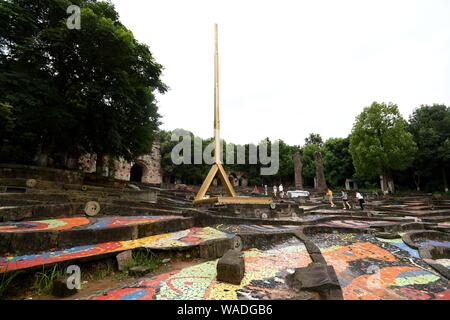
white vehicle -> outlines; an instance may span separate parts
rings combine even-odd
[[[296,190],[294,191],[289,191],[287,192],[287,196],[290,198],[306,198],[310,197],[310,193],[308,191]]]

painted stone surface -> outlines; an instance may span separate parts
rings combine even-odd
[[[76,259],[134,249],[141,247],[145,247],[151,249],[162,249],[195,246],[208,241],[223,239],[231,239],[234,235],[225,233],[212,228],[208,227],[206,228],[192,228],[178,232],[156,235],[134,240],[111,242],[92,245],[74,247],[66,250],[52,251],[37,254],[18,256],[12,256],[0,257],[0,273],[7,271],[23,269],[32,267]]]
[[[90,220],[84,217],[78,217],[76,218],[68,218],[54,219],[35,221],[10,222],[0,223],[0,232],[19,232],[36,231],[40,231],[47,230],[45,231],[56,230],[65,230],[89,224]]]
[[[445,247],[450,248],[450,241],[434,240],[424,240],[418,242],[419,246],[423,247],[430,246],[434,246]]]
[[[186,219],[179,216],[116,216],[114,217],[107,217],[97,218],[96,221],[87,227],[89,229],[110,228],[122,226],[127,225],[132,225],[144,223],[150,223],[154,222],[171,220],[178,219]]]
[[[231,224],[220,224],[213,227],[224,232],[235,233],[283,233],[290,232],[294,229],[298,228],[298,226],[293,226],[285,225],[287,226],[279,225],[247,225],[241,224],[237,225]]]
[[[240,285],[223,283],[216,280],[216,270],[217,260],[207,262],[143,279],[138,282],[128,286],[112,290],[103,295],[96,296],[90,298],[96,300],[224,300],[247,299],[290,299],[294,293],[288,287],[284,279],[288,273],[292,273],[295,268],[307,266],[311,261],[303,243],[295,238],[269,250],[263,251],[255,249],[244,252],[246,273]]]
[[[373,221],[351,220],[338,220],[336,221],[332,221],[321,224],[322,225],[331,227],[342,228],[352,228],[361,229],[379,226],[392,225],[399,224],[395,222],[384,221],[380,220],[381,221]]]
[[[447,268],[448,269],[450,269],[450,259],[436,259],[435,262]]]
[[[90,218],[82,217],[78,217],[53,219],[34,221],[10,222],[0,223],[0,233],[5,232],[18,232],[51,231],[66,230],[75,228],[80,229],[84,228],[89,229],[112,228],[115,227],[145,223],[150,223],[160,221],[178,219],[185,219],[180,216],[111,216],[109,217]]]
[[[400,244],[399,240],[386,240],[363,234],[318,234],[310,237],[312,241],[319,246],[326,261],[334,267],[343,290],[344,298],[350,300],[394,299],[398,300],[409,299],[450,299],[450,292],[449,281],[442,277],[431,269],[426,263],[420,260],[416,250],[410,249],[404,244]]]

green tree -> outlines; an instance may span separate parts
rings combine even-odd
[[[311,132],[307,138],[305,138],[305,145],[308,145],[313,144],[318,146],[321,147],[323,146],[323,140],[320,134],[312,133]]]
[[[387,104],[374,102],[370,107],[366,107],[361,114],[357,116],[351,135],[349,148],[353,161],[357,173],[363,175],[379,175],[383,177],[383,181],[382,190],[389,190],[388,181],[392,181],[392,170],[405,170],[411,165],[417,148],[412,136],[407,130],[407,124],[400,114],[397,106],[391,103]]]
[[[160,79],[162,68],[154,59],[148,47],[138,42],[130,31],[122,25],[112,3],[92,0],[8,0],[0,3],[0,100],[13,106],[13,116],[15,120],[15,128],[8,138],[11,144],[19,146],[32,156],[22,161],[27,162],[37,159],[39,164],[45,165],[49,156],[61,153],[75,157],[85,152],[96,153],[101,160],[103,154],[131,160],[149,151],[159,124],[159,120],[154,91],[164,92],[168,89]],[[66,25],[67,14],[66,9],[71,3],[81,7],[81,30],[69,30]],[[98,168],[103,163],[98,160]]]
[[[315,144],[306,144],[302,149],[302,175],[306,184],[312,186],[314,186],[314,178],[316,174],[315,160],[314,156],[315,152],[322,152],[322,148],[319,145]]]
[[[442,176],[443,185],[446,192],[448,191],[447,176],[447,171],[450,165],[450,108],[444,105],[436,104],[432,106],[424,105],[416,109],[410,117],[409,131],[411,132],[418,147],[414,163],[415,172],[417,179],[416,183],[418,188],[420,187],[420,177],[430,177],[435,172],[439,172]]]
[[[343,186],[346,179],[350,178],[354,175],[355,171],[354,169],[351,155],[349,151],[350,138],[330,138],[325,142],[323,150],[324,154],[323,160],[324,164],[324,170],[326,178],[329,184],[334,187]]]

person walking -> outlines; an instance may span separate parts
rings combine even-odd
[[[276,198],[277,197],[277,193],[278,189],[276,185],[273,186],[273,190],[274,198]]]
[[[264,185],[264,192],[265,196],[268,196],[268,186],[266,185]]]
[[[348,195],[343,189],[342,192],[342,198],[343,206],[344,208],[342,209],[347,210],[347,209],[350,210],[351,208],[351,207],[348,201]]]
[[[359,205],[362,211],[363,209],[364,211],[364,203],[365,203],[363,195],[358,191],[356,193],[356,197],[359,203]]]
[[[333,191],[332,193],[331,189],[328,188],[328,190],[326,194],[328,197],[331,207],[332,208],[336,207],[335,206],[334,202],[333,201]]]
[[[280,184],[278,189],[279,191],[280,197],[283,198],[284,196],[284,189],[282,184]]]

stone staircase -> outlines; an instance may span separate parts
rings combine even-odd
[[[183,250],[197,248],[196,256],[220,256],[232,246],[232,235],[207,227],[198,227],[197,216],[198,211],[192,205],[193,193],[177,190],[163,190],[153,186],[141,184],[130,185],[117,180],[89,178],[85,179],[77,173],[60,170],[18,166],[1,166],[0,185],[0,273],[38,267],[45,265],[81,259],[101,259],[109,255],[125,251],[145,248],[155,250]],[[93,201],[101,208],[95,215],[87,216],[86,211],[86,204]]]

